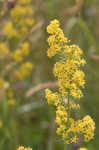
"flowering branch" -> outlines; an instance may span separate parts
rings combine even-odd
[[[83,66],[87,63],[83,57],[83,51],[76,45],[70,45],[69,40],[65,37],[58,20],[53,20],[47,28],[47,31],[50,35],[48,39],[48,42],[49,46],[47,54],[49,58],[54,57],[57,53],[59,57],[60,56],[59,60],[54,64],[53,72],[55,77],[57,77],[59,85],[59,88],[57,92],[52,92],[51,90],[47,89],[45,91],[45,96],[48,102],[48,104],[54,105],[56,108],[56,122],[58,126],[56,133],[61,137],[64,142],[64,144],[70,144],[77,143],[80,137],[85,142],[87,142],[91,140],[94,136],[95,124],[92,118],[88,115],[87,115],[81,119],[77,119],[74,115],[76,114],[72,115],[72,112],[76,112],[79,107],[78,106],[78,99],[80,99],[83,95],[81,88],[84,88],[85,82],[85,75],[83,71],[82,69],[81,71],[81,66]],[[67,99],[68,101],[69,102],[65,103],[64,99]],[[79,150],[87,150],[83,148],[82,148]]]

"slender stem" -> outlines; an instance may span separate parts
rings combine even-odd
[[[67,144],[64,145],[64,150],[67,150]]]
[[[49,131],[49,135],[47,147],[47,150],[54,150],[55,142],[55,119],[54,117],[50,125]]]

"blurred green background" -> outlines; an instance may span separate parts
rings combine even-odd
[[[84,69],[86,74],[86,87],[84,90],[84,97],[80,100],[82,115],[90,114],[96,123],[96,128],[95,135],[94,139],[87,144],[83,143],[83,146],[85,146],[90,150],[99,150],[99,141],[98,143],[99,137],[99,104],[98,100],[99,94],[99,37],[99,0],[77,0],[79,1],[71,0],[32,0],[32,4],[34,11],[35,24],[41,23],[42,24],[38,30],[34,32],[30,40],[32,49],[33,49],[32,53],[32,61],[35,66],[30,79],[24,83],[24,88],[28,90],[42,83],[55,82],[56,80],[53,75],[52,71],[56,58],[50,59],[47,56],[47,47],[48,49],[47,41],[48,35],[46,32],[46,28],[50,21],[55,18],[59,20],[66,36],[74,43],[79,45],[83,50],[86,58],[87,64]],[[3,126],[0,129],[0,150],[14,150],[20,145],[29,146],[33,148],[33,150],[61,150],[65,149],[63,143],[60,139],[55,133],[56,127],[53,121],[55,117],[55,112],[53,108],[48,105],[45,99],[44,89],[37,92],[27,97],[25,95],[21,94],[16,105],[14,106],[9,106],[4,98],[0,103],[0,118],[3,122]],[[0,0],[0,6],[2,7],[2,1]],[[72,149],[76,149],[75,145]]]

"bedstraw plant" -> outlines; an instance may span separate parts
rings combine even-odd
[[[48,39],[48,44],[49,46],[47,54],[49,58],[51,58],[56,55],[60,58],[58,60],[54,65],[53,72],[54,76],[58,79],[59,88],[57,92],[53,92],[49,89],[45,89],[45,93],[48,104],[55,106],[56,110],[56,118],[57,128],[56,132],[61,138],[64,142],[64,144],[69,144],[76,143],[81,138],[83,142],[87,142],[94,138],[95,123],[91,117],[92,116],[87,115],[82,118],[78,118],[77,115],[76,116],[74,112],[78,112],[79,114],[80,108],[79,101],[81,97],[83,97],[82,87],[83,89],[85,85],[85,75],[83,71],[82,70],[82,65],[83,67],[86,63],[86,62],[83,56],[83,52],[79,47],[79,46],[70,44],[70,41],[65,37],[63,32],[61,28],[60,27],[59,21],[55,19],[56,20],[51,21],[50,25],[47,26],[47,31],[50,35]],[[81,148],[78,150],[86,150],[86,148]]]

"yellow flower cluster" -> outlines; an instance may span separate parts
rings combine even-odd
[[[10,14],[11,18],[11,22],[10,19],[6,24],[4,28],[4,31],[6,35],[9,39],[13,38],[20,39],[24,37],[25,35],[26,37],[26,35],[30,29],[30,26],[31,28],[34,24],[33,13],[33,8],[31,6],[31,0],[18,0],[18,2],[15,6],[15,7],[11,9]]]
[[[48,102],[48,104],[51,104],[55,106],[57,106],[62,102],[59,100],[59,96],[57,92],[55,93],[54,94],[51,90],[47,89],[46,90],[46,98]]]
[[[85,76],[83,71],[81,69],[80,71],[80,66],[85,65],[86,61],[82,58],[83,51],[76,45],[67,45],[67,38],[65,38],[63,32],[60,28],[59,23],[57,20],[55,20],[51,22],[51,23],[47,28],[48,33],[51,34],[52,34],[48,39],[48,43],[50,47],[48,50],[48,56],[51,57],[55,55],[57,52],[61,57],[60,61],[56,62],[55,66],[54,64],[54,69],[53,71],[56,78],[57,76],[59,83],[59,91],[62,95],[62,96],[66,97],[69,95],[76,99],[78,98],[79,99],[82,95],[82,91],[81,93],[80,87],[82,87],[83,88],[85,83],[84,76]],[[55,45],[57,44],[58,50],[55,49],[56,46]],[[54,35],[54,39],[52,38]],[[53,52],[53,55],[52,54]]]
[[[48,50],[48,56],[51,57],[55,55],[56,55],[56,53],[61,51],[63,48],[64,45],[66,45],[64,44],[68,42],[67,38],[65,38],[62,30],[60,29],[58,20],[55,20],[51,22],[51,23],[47,28],[47,32],[52,35],[48,38],[48,42],[50,47]]]
[[[84,141],[87,142],[91,140],[94,136],[95,123],[94,122],[90,116],[88,115],[86,116],[81,120],[78,120],[76,123],[77,132],[83,135]]]
[[[21,146],[16,150],[32,150],[32,148],[26,148],[22,146]]]
[[[48,104],[53,104],[56,108],[56,122],[58,126],[56,133],[61,136],[65,144],[68,144],[76,142],[79,138],[80,137],[86,142],[90,141],[93,137],[94,135],[95,124],[91,117],[87,115],[88,116],[86,116],[80,120],[75,119],[72,115],[71,111],[74,110],[80,109],[80,105],[76,104],[76,100],[81,98],[81,96],[83,96],[82,92],[80,88],[84,88],[85,80],[84,78],[85,76],[84,72],[80,69],[80,67],[85,65],[87,63],[86,62],[82,56],[83,55],[83,51],[76,45],[67,45],[68,43],[68,39],[64,36],[63,32],[60,28],[59,21],[57,20],[53,20],[47,28],[47,33],[51,34],[48,40],[49,47],[48,52],[48,56],[51,57],[57,54],[58,54],[60,58],[58,62],[54,65],[54,71],[53,69],[54,76],[58,78],[59,87],[59,91],[55,93],[48,89],[45,90],[45,96],[48,102]]]
[[[7,22],[4,28],[4,31],[7,36],[9,39],[12,38],[19,37],[17,30],[14,28],[14,24],[10,21],[8,22]]]
[[[78,120],[76,121],[72,118],[68,118],[68,115],[65,109],[65,113],[63,109],[62,111],[61,109],[60,114],[57,114],[57,109],[56,112],[56,123],[60,126],[56,129],[58,130],[56,131],[58,135],[60,135],[64,141],[65,144],[69,144],[77,141],[79,137],[82,137],[86,143],[87,142],[89,141],[93,138],[94,134],[95,124],[91,117],[89,116],[85,116],[82,120]],[[61,105],[60,107],[62,107]]]
[[[13,57],[14,61],[18,62],[22,62],[26,56],[27,57],[30,53],[30,46],[28,42],[24,42],[19,49],[16,49],[13,53]]]
[[[57,107],[56,114],[56,123],[61,126],[61,125],[64,126],[65,126],[66,129],[66,127],[67,126],[63,125],[64,124],[67,122],[68,115],[65,107],[61,105]],[[59,128],[58,127],[58,129],[59,129]]]
[[[20,67],[19,71],[15,71],[15,75],[18,80],[22,80],[29,76],[33,68],[33,64],[29,62],[25,62],[27,63],[22,64]]]
[[[55,55],[56,54],[58,54],[62,59],[54,65],[54,74],[57,78],[58,76],[60,91],[61,93],[65,98],[68,94],[75,98],[80,98],[82,95],[82,93],[79,87],[84,87],[84,82],[85,84],[84,77],[84,73],[79,68],[80,66],[85,65],[86,61],[81,57],[83,53],[83,51],[76,45],[67,45],[68,41],[68,39],[64,37],[63,31],[60,28],[59,22],[56,20],[55,20],[51,22],[51,24],[47,27],[47,31],[50,35],[51,34],[48,39],[48,43],[50,47],[49,46],[48,52],[48,56],[51,57]]]
[[[83,71],[79,69],[80,66],[85,64],[85,60],[82,58],[81,58],[80,54],[82,54],[82,50],[77,46],[75,45],[71,45],[73,46],[66,46],[66,49],[65,49],[63,48],[61,53],[61,57],[62,59],[54,65],[54,71],[53,71],[55,76],[58,78],[59,84],[60,89],[59,90],[61,94],[65,97],[67,97],[67,95],[69,95],[76,99],[78,98],[79,99],[82,95],[82,93],[79,87],[82,87],[83,88],[85,83],[84,76],[85,76]],[[68,47],[69,48],[71,52],[69,53],[67,52],[66,54],[66,50],[68,51]],[[75,54],[76,52],[76,56]]]

